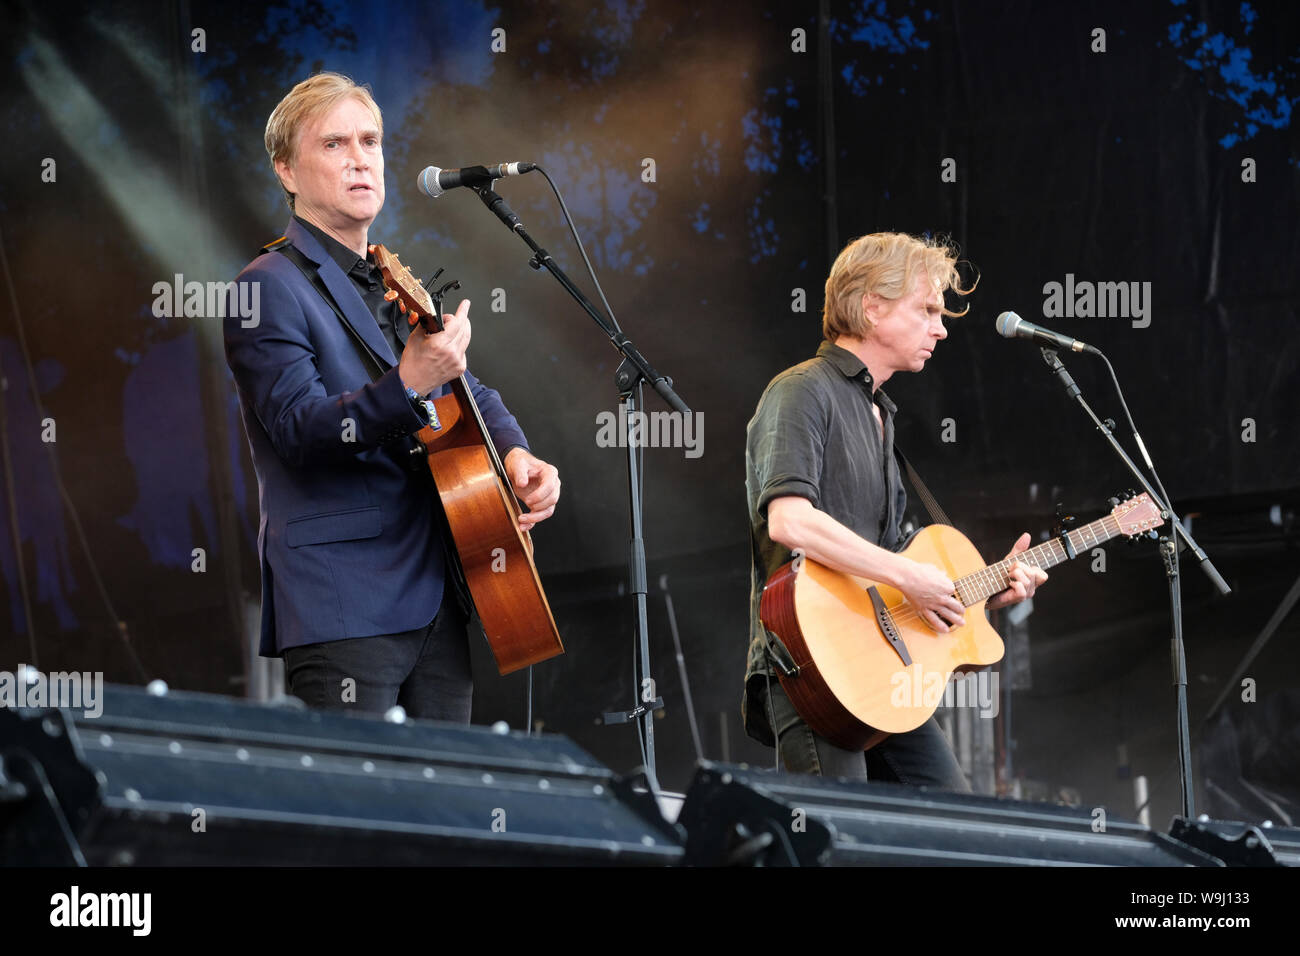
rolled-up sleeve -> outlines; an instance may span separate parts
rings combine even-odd
[[[756,481],[758,513],[765,517],[767,506],[773,499],[786,496],[798,496],[808,499],[815,507],[819,505],[819,493],[828,428],[827,408],[806,375],[796,373],[781,376],[770,385],[748,427],[746,453]]]

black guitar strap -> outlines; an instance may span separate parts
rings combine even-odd
[[[297,249],[287,237],[282,237],[262,248],[262,252],[279,252],[299,269],[339,319],[358,347],[363,363],[369,368],[372,382],[378,379],[384,372],[382,361],[374,351],[364,340],[348,320],[322,280],[316,267],[301,251]]]
[[[930,516],[937,523],[952,526],[951,521],[899,447],[895,443],[894,448],[895,454],[909,480],[912,484]]]

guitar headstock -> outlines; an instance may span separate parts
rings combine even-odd
[[[1165,523],[1161,511],[1145,492],[1116,504],[1111,513],[1119,525],[1121,532],[1126,535],[1144,535]]]
[[[443,326],[440,311],[426,289],[405,265],[401,263],[397,255],[389,252],[382,244],[372,244],[369,248],[382,275],[387,292],[384,297],[390,301],[396,300],[411,327],[421,321],[428,332],[442,332]]]

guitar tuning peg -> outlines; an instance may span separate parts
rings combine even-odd
[[[397,298],[398,294],[397,290],[390,290],[385,293],[383,298],[387,301],[391,302]]]
[[[1113,496],[1107,499],[1112,509],[1113,509],[1119,506],[1121,499],[1117,496]]]

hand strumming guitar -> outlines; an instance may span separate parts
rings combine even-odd
[[[530,510],[520,516],[520,530],[525,531],[552,515],[559,497],[561,484],[557,470],[554,466],[539,459],[523,448],[517,447],[508,451],[503,464],[518,497]]]
[[[896,575],[896,586],[930,627],[940,633],[948,633],[952,627],[959,627],[965,624],[964,607],[954,595],[955,586],[951,579],[939,568],[927,563],[897,555],[905,564],[901,573]]]

